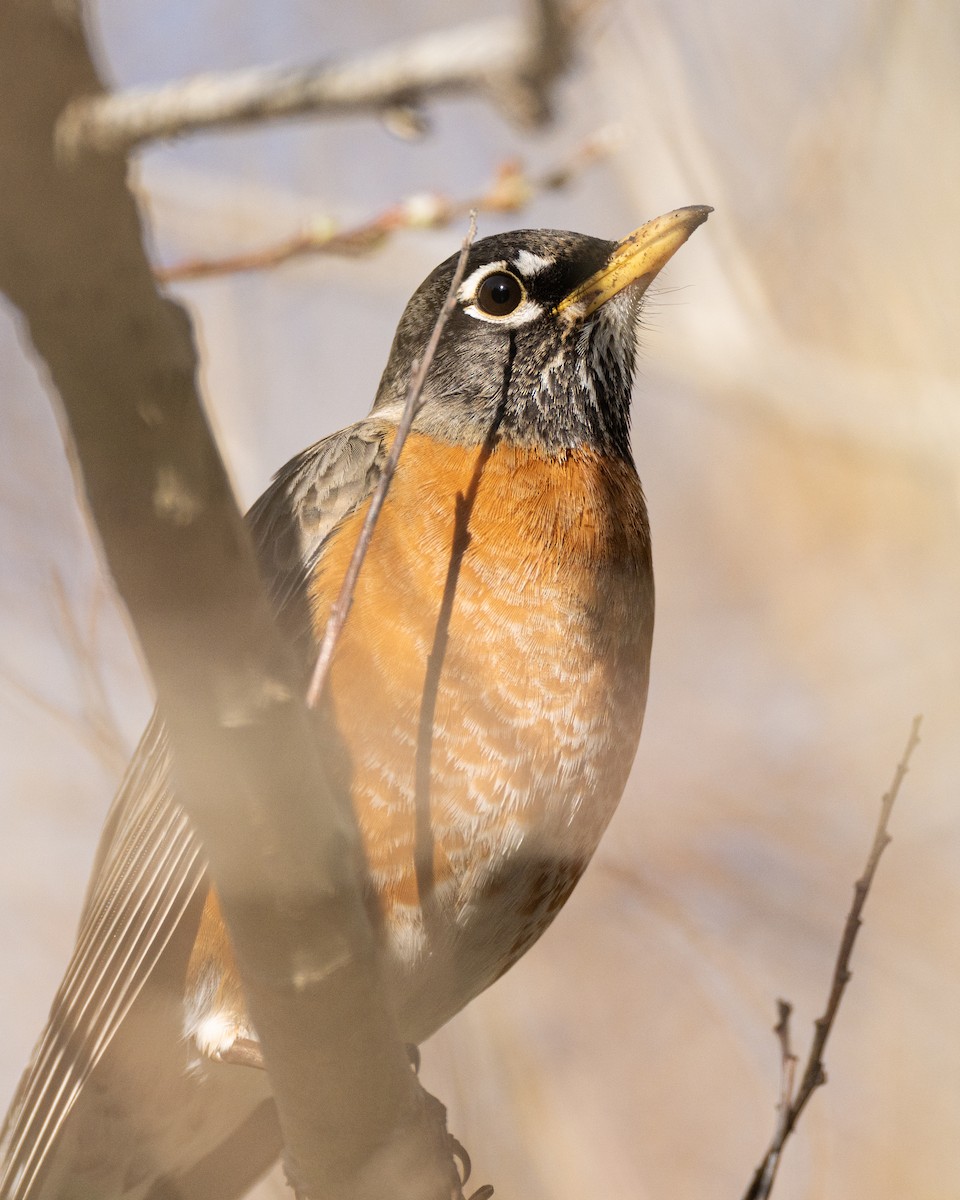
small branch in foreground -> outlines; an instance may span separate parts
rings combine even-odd
[[[168,138],[215,127],[234,126],[275,117],[314,114],[376,113],[406,108],[431,95],[484,94],[514,122],[526,127],[544,124],[549,116],[548,92],[555,77],[566,68],[570,57],[570,20],[556,0],[535,0],[529,18],[502,18],[425,35],[346,60],[299,68],[263,67],[224,73],[208,73],[155,88],[141,88],[113,94],[84,97],[72,103],[58,123],[58,147],[69,156],[85,150],[120,152],[151,140]]]
[[[338,750],[332,718],[305,712],[295,656],[278,629],[250,541],[199,397],[196,350],[187,313],[156,290],[122,156],[88,156],[66,169],[54,146],[54,122],[71,100],[103,90],[81,25],[63,0],[0,4],[0,157],[6,172],[0,194],[0,288],[15,305],[59,395],[70,455],[108,563],[152,676],[170,744],[176,798],[191,820],[217,892],[268,1071],[283,1141],[301,1187],[314,1197],[360,1200],[389,1195],[397,1200],[451,1200],[457,1173],[447,1145],[430,1121],[398,1035],[394,1013],[381,984],[377,942],[366,903],[359,834],[348,796],[329,767]],[[15,1176],[28,1191],[76,1094],[60,1087],[40,1124],[32,1126]],[[152,932],[136,941],[136,961],[109,967],[131,1000],[169,943]],[[83,1037],[83,1024],[61,1049],[68,1071],[85,1069],[105,1044]],[[123,1046],[148,1036],[153,1007],[125,1007]],[[195,884],[190,874],[169,884],[186,903]]]
[[[395,472],[403,446],[422,403],[422,393],[427,373],[432,363],[443,330],[456,302],[457,291],[462,280],[470,247],[476,233],[476,213],[471,213],[469,229],[463,243],[447,295],[439,313],[422,359],[412,374],[404,407],[390,451],[371,501],[338,596],[331,610],[307,693],[307,706],[315,707],[323,691],[336,644],[349,612],[361,566],[372,539],[374,528]]]
[[[862,922],[861,915],[882,853],[891,840],[888,830],[889,819],[902,782],[909,768],[909,761],[919,741],[921,717],[917,716],[913,721],[907,743],[888,792],[883,797],[880,814],[870,852],[862,876],[856,881],[853,901],[846,920],[832,978],[831,987],[825,1011],[815,1022],[812,1044],[797,1093],[793,1097],[793,1077],[797,1060],[790,1050],[789,1031],[790,1004],[778,1000],[779,1021],[775,1029],[781,1046],[781,1094],[775,1133],[743,1200],[765,1200],[770,1195],[785,1142],[794,1129],[810,1097],[826,1080],[823,1056],[844,993],[851,976],[849,967],[854,944]]]
[[[607,127],[598,131],[585,141],[564,161],[537,175],[528,175],[519,159],[510,159],[500,164],[490,185],[481,195],[465,200],[452,200],[438,193],[419,193],[394,204],[371,219],[353,227],[340,229],[330,217],[320,217],[304,230],[271,245],[238,254],[214,258],[192,258],[155,271],[156,279],[165,283],[275,267],[292,259],[311,254],[358,256],[379,249],[396,232],[407,229],[440,229],[448,227],[471,212],[504,214],[518,212],[538,194],[562,189],[588,167],[610,155],[617,141],[615,128]]]

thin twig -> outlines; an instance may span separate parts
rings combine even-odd
[[[422,404],[422,394],[427,374],[435,356],[441,335],[456,302],[457,292],[462,280],[470,247],[476,234],[476,213],[471,213],[468,232],[464,240],[449,288],[421,360],[412,373],[405,404],[391,448],[374,492],[359,536],[338,595],[328,619],[307,694],[307,706],[315,707],[323,691],[335,648],[351,606],[360,569],[370,544],[378,517],[392,481],[403,446]]]
[[[71,606],[64,581],[59,571],[53,570],[53,587],[69,659],[73,667],[81,698],[81,710],[94,752],[105,767],[119,779],[129,758],[129,748],[117,724],[111,707],[98,646],[98,616],[104,600],[102,585],[98,582],[91,598],[86,631],[82,629]]]
[[[781,1054],[781,1072],[780,1095],[777,1107],[777,1122],[773,1139],[760,1169],[759,1180],[755,1179],[759,1196],[767,1196],[772,1188],[781,1155],[782,1148],[788,1132],[796,1068],[798,1061],[797,1056],[792,1052],[790,1040],[790,1020],[792,1006],[781,998],[778,1002],[778,1021],[774,1031],[778,1038]]]
[[[790,1036],[790,1019],[792,1012],[792,1004],[782,999],[778,999],[778,1022],[774,1029],[779,1041],[781,1052],[781,1080],[780,1097],[778,1105],[778,1133],[782,1139],[785,1134],[793,1093],[795,1074],[798,1061],[797,1055],[792,1052]]]
[[[69,105],[57,128],[57,145],[69,157],[83,151],[120,152],[150,140],[169,138],[214,127],[232,126],[272,118],[310,113],[328,115],[387,112],[416,106],[426,96],[481,93],[520,126],[542,125],[549,116],[548,93],[553,80],[569,64],[571,22],[556,0],[533,0],[531,14],[524,18],[501,18],[431,33],[339,62],[326,62],[298,68],[274,66],[200,75],[154,88],[138,88],[112,94],[82,97]]]
[[[80,696],[79,713],[47,699],[41,692],[18,677],[6,666],[0,667],[0,685],[5,686],[59,723],[93,755],[109,775],[119,780],[129,760],[129,749],[112,711],[99,648],[98,615],[104,602],[102,586],[98,584],[92,597],[84,631],[72,608],[61,575],[53,571],[53,587],[61,628],[60,632],[67,660],[73,669]]]
[[[529,176],[520,160],[511,159],[501,163],[490,186],[480,195],[464,200],[452,200],[436,192],[413,194],[357,226],[341,229],[331,217],[321,216],[304,229],[273,244],[253,250],[215,258],[195,257],[156,270],[155,275],[162,282],[183,281],[232,273],[272,268],[292,259],[317,253],[353,257],[379,249],[392,235],[401,230],[444,229],[472,211],[502,214],[518,212],[540,193],[562,189],[588,167],[611,153],[618,141],[614,127],[604,127],[582,143],[567,159],[537,175]]]
[[[875,836],[863,874],[855,885],[853,902],[846,922],[836,963],[828,1002],[824,1014],[815,1022],[815,1035],[791,1114],[791,1129],[814,1090],[825,1081],[823,1054],[845,989],[851,977],[849,966],[851,955],[859,929],[862,923],[861,914],[883,851],[891,840],[888,830],[889,819],[902,782],[909,768],[909,761],[919,741],[919,731],[922,717],[916,716],[912,724],[910,734],[902,757],[898,765],[890,788],[883,798]]]
[[[796,1096],[792,1097],[793,1073],[796,1063],[789,1046],[789,1023],[790,1007],[782,1000],[778,1002],[779,1020],[776,1029],[781,1047],[781,1096],[775,1133],[745,1195],[743,1200],[765,1200],[770,1194],[785,1142],[794,1129],[810,1097],[826,1080],[824,1053],[843,995],[851,977],[850,961],[857,934],[862,924],[862,912],[882,853],[891,840],[888,830],[890,816],[914,750],[919,742],[920,717],[916,716],[913,721],[907,743],[890,787],[883,799],[874,838],[863,874],[855,883],[853,901],[846,920],[834,969],[828,1001],[823,1015],[816,1020],[811,1047]]]

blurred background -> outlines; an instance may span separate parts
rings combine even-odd
[[[322,219],[349,227],[423,192],[462,200],[484,193],[504,162],[519,155],[530,179],[579,157],[585,142],[605,150],[560,190],[535,190],[521,213],[481,217],[480,235],[515,226],[556,226],[616,238],[651,216],[690,202],[717,210],[661,277],[646,309],[633,438],[653,522],[659,608],[647,725],[628,792],[592,868],[549,934],[510,974],[425,1047],[423,1078],[449,1104],[451,1125],[503,1200],[741,1196],[772,1130],[778,1085],[775,998],[794,1001],[794,1040],[801,1052],[824,1004],[839,936],[878,810],[916,712],[926,719],[853,961],[854,976],[827,1053],[829,1084],[815,1096],[786,1155],[775,1195],[789,1198],[955,1198],[960,1192],[960,382],[960,7],[942,0],[605,1],[584,7],[573,67],[557,88],[555,122],[535,137],[515,131],[481,99],[429,103],[427,135],[403,142],[372,118],[293,122],[198,137],[143,152],[134,165],[157,263],[264,247]],[[89,540],[44,384],[10,313],[0,313],[0,945],[4,961],[0,1089],[4,1105],[38,1035],[69,950],[98,830],[120,771],[150,709],[150,694]],[[268,272],[227,275],[175,287],[197,321],[207,400],[242,502],[248,505],[287,457],[368,409],[403,303],[424,275],[458,246],[464,226],[401,233],[363,258],[306,257]],[[447,0],[337,4],[102,0],[93,10],[105,70],[118,87],[160,82],[202,70],[337,56],[512,8]],[[276,1177],[259,1194],[281,1195]]]

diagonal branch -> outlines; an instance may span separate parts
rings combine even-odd
[[[443,330],[456,304],[457,293],[465,270],[468,253],[476,232],[476,213],[471,213],[470,223],[448,291],[420,363],[416,365],[411,378],[403,411],[387,458],[373,495],[360,533],[339,592],[329,616],[307,693],[307,705],[314,709],[321,698],[335,648],[349,612],[362,564],[372,539],[375,526],[397,467],[401,452],[416,416],[422,406],[422,395],[427,374],[435,356]]]
[[[608,156],[616,146],[616,128],[606,126],[587,139],[566,158],[542,173],[529,174],[518,159],[509,159],[500,164],[491,183],[480,196],[455,201],[435,192],[411,195],[356,226],[340,229],[331,217],[318,217],[297,233],[263,247],[226,256],[190,258],[156,270],[156,278],[164,283],[191,280],[237,272],[270,269],[293,259],[312,254],[357,256],[377,250],[398,230],[444,229],[471,212],[517,213],[538,194],[563,189],[586,168]]]
[[[792,1132],[813,1092],[826,1082],[824,1051],[846,988],[851,977],[850,962],[857,935],[862,924],[862,912],[882,854],[891,839],[887,829],[893,806],[909,767],[910,758],[919,741],[920,715],[913,720],[907,743],[890,787],[883,799],[873,841],[863,873],[855,884],[853,901],[846,920],[832,978],[830,993],[824,1013],[815,1023],[815,1032],[796,1096],[791,1093],[796,1059],[790,1050],[789,1035],[790,1006],[782,1000],[778,1002],[779,1020],[775,1031],[780,1039],[782,1083],[777,1125],[774,1135],[743,1200],[765,1200],[770,1195],[785,1142]]]
[[[139,88],[116,94],[88,96],[73,101],[58,125],[58,143],[69,156],[86,149],[107,153],[127,150],[147,141],[178,136],[210,128],[310,113],[329,116],[383,112],[416,104],[429,96],[483,94],[513,122],[526,127],[543,124],[549,117],[549,92],[555,78],[567,67],[570,56],[570,21],[560,9],[559,0],[533,0],[529,18],[503,18],[426,35],[340,62],[328,62],[306,67],[260,67],[226,73],[208,73],[155,88]]]
[[[362,900],[359,839],[348,798],[332,788],[326,764],[337,755],[335,733],[300,701],[301,674],[275,628],[251,545],[199,399],[192,331],[184,311],[158,294],[142,243],[139,216],[126,184],[127,161],[120,155],[89,156],[67,168],[55,149],[55,124],[70,100],[102,90],[81,27],[63,0],[0,4],[0,157],[6,168],[0,194],[0,286],[21,311],[31,338],[60,396],[67,444],[114,580],[126,604],[157,690],[171,742],[179,801],[186,807],[203,842],[228,925],[273,1086],[289,1160],[310,1196],[363,1200],[388,1194],[408,1200],[446,1200],[458,1190],[454,1168],[407,1061],[379,983],[376,945]]]

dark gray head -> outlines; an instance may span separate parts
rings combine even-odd
[[[568,232],[545,230],[514,231],[479,240],[471,247],[456,307],[447,323],[426,382],[423,405],[414,427],[449,441],[480,445],[495,429],[499,438],[557,454],[585,445],[629,458],[629,408],[635,361],[636,329],[642,296],[654,276],[710,210],[689,207],[648,223],[619,243]],[[403,405],[413,365],[421,358],[452,280],[458,256],[454,255],[434,270],[413,295],[402,316],[374,408]]]

